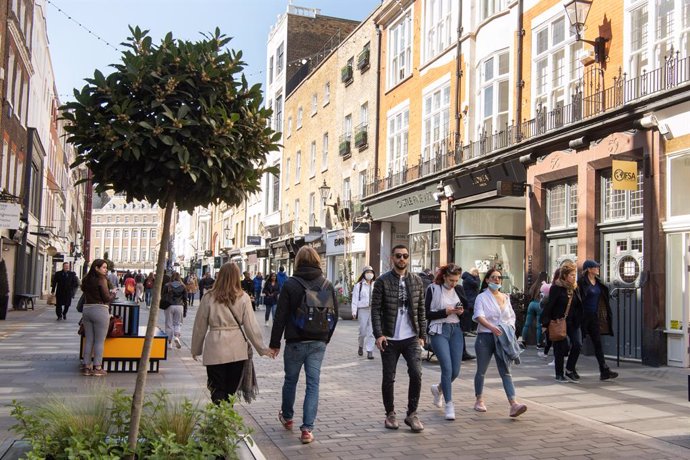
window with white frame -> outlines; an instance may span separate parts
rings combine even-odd
[[[322,171],[326,170],[328,167],[328,157],[329,139],[329,135],[327,132],[323,134],[322,143],[322,158],[321,167]]]
[[[478,128],[478,133],[491,135],[496,131],[501,131],[507,128],[509,117],[509,109],[510,93],[509,76],[510,64],[508,50],[493,55],[483,61],[479,67],[480,86],[477,104],[480,109],[481,117]]]
[[[330,82],[326,82],[324,86],[324,100],[323,104],[324,106],[328,104],[330,101]]]
[[[125,230],[127,229],[123,230],[123,238],[129,238],[129,230]]]
[[[426,37],[424,52],[425,60],[428,61],[436,56],[450,46],[452,42],[452,28],[451,24],[452,14],[452,4],[451,0],[427,0],[424,6],[424,37]]]
[[[293,232],[295,232],[299,229],[300,225],[300,201],[301,200],[297,199],[294,202],[294,217]]]
[[[428,92],[424,95],[423,106],[423,118],[422,149],[422,161],[426,161],[437,156],[445,154],[445,141],[448,135],[449,129],[450,105],[450,80],[440,86]]]
[[[276,95],[275,106],[275,119],[274,128],[276,132],[282,132],[283,106],[283,98],[282,94]]]
[[[311,227],[316,225],[315,221],[316,215],[315,217],[316,205],[316,193],[312,191],[309,195],[308,207],[308,225]]]
[[[105,237],[107,238],[111,238],[111,230],[105,230]]]
[[[535,29],[533,33],[533,54],[534,58],[532,75],[533,85],[533,107],[551,110],[563,106],[569,101],[575,93],[582,75],[582,65],[577,56],[579,51],[583,46],[582,42],[575,40],[574,30],[570,26],[564,15],[560,16]]]
[[[274,64],[274,58],[272,55],[269,60],[269,76],[268,74],[269,80],[269,84],[273,82]]]
[[[114,230],[114,238],[119,238],[120,236],[120,230],[116,230],[118,229]]]
[[[310,147],[309,171],[309,173],[310,177],[314,177],[316,172],[316,158],[317,154],[316,141],[312,141]]]
[[[648,5],[646,2],[630,10],[630,43],[629,66],[630,73],[632,77],[636,77],[642,74],[648,68],[648,26]]]
[[[480,21],[482,21],[505,9],[507,6],[508,0],[481,0],[480,9]]]
[[[301,177],[301,163],[302,159],[301,156],[301,152],[299,149],[296,154],[295,161],[295,182],[297,185],[300,181]]]
[[[286,137],[290,138],[292,130],[292,117],[288,117],[287,121],[286,132]]]
[[[143,238],[147,238],[147,230],[145,229],[144,228],[141,232],[141,237]]]
[[[352,130],[352,116],[353,115],[349,114],[345,116],[343,124],[343,134],[346,139],[350,139],[351,138]]]
[[[546,189],[546,229],[577,228],[577,182],[573,180],[568,181],[549,185]]]
[[[155,230],[151,230],[151,238],[156,238],[157,236],[157,231]]]
[[[285,167],[285,188],[288,189],[290,184],[290,177],[291,159],[287,157]]]
[[[358,177],[358,195],[360,199],[365,196],[366,186],[367,176],[367,172],[365,171],[360,171]]]
[[[300,129],[302,126],[303,114],[303,110],[301,106],[299,108],[298,106],[296,125],[296,129]]]
[[[687,152],[669,157],[667,161],[667,177],[668,191],[667,196],[668,203],[667,207],[668,213],[668,217],[671,219],[683,218],[690,215],[690,200],[687,199],[690,195],[690,182],[688,179],[690,176],[690,153]]]
[[[318,97],[316,93],[314,93],[312,94],[311,105],[311,114],[314,115],[317,113],[318,107]]]
[[[342,188],[343,207],[345,208],[349,207],[351,198],[351,182],[349,177],[343,179]]]
[[[284,63],[284,42],[281,42],[277,49],[276,58],[276,76],[280,75],[283,69]]]
[[[611,177],[611,170],[601,175],[602,202],[601,203],[602,208],[600,214],[601,222],[622,221],[633,219],[641,219],[643,210],[643,176],[642,171],[638,170],[637,177],[637,191],[613,190],[613,181]]]
[[[388,124],[387,137],[387,162],[388,170],[391,174],[395,174],[404,170],[407,164],[408,148],[409,108],[408,106],[396,113],[389,115],[387,120]]]
[[[412,63],[412,38],[413,28],[411,11],[409,9],[400,19],[389,28],[388,33],[388,87],[390,88],[394,86],[411,75]]]

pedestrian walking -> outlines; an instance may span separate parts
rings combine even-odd
[[[478,270],[477,268],[473,268],[468,272],[464,272],[462,275],[462,284],[468,303],[467,313],[463,317],[463,330],[467,336],[476,336],[477,323],[475,323],[472,319],[474,308],[475,300],[478,294],[481,283]]]
[[[133,276],[129,276],[125,278],[124,284],[124,288],[126,299],[130,301],[134,301],[135,297],[136,289],[136,282]]]
[[[578,282],[578,288],[583,302],[583,317],[582,328],[583,336],[589,336],[593,344],[600,371],[600,380],[606,380],[616,378],[618,373],[610,370],[605,361],[601,339],[601,334],[613,336],[612,315],[609,299],[609,288],[599,279],[600,264],[593,260],[586,260],[583,265],[583,275]]]
[[[284,335],[286,343],[284,354],[284,369],[285,375],[282,390],[281,408],[278,417],[284,428],[293,429],[294,405],[298,380],[303,366],[306,374],[306,390],[304,398],[300,440],[304,444],[311,443],[314,439],[313,431],[318,409],[320,372],[327,345],[332,337],[338,318],[336,310],[337,301],[332,284],[323,276],[319,254],[312,247],[302,246],[295,255],[295,269],[292,277],[287,279],[279,296],[278,304],[271,334],[270,347],[276,356],[280,349],[281,339]]]
[[[543,326],[543,322],[541,318],[543,314],[543,310],[545,305],[548,300],[551,284],[547,283],[543,283],[540,288],[540,294],[539,307],[541,313],[538,320],[537,325],[542,334],[543,344],[543,349],[540,350],[538,346],[537,356],[544,359],[548,357],[548,354],[552,346],[552,344],[548,336],[548,329]]]
[[[358,356],[363,356],[365,349],[367,354],[367,359],[374,359],[373,354],[375,343],[371,321],[371,295],[375,278],[375,272],[371,266],[365,266],[359,278],[353,288],[352,295],[352,312],[353,318],[357,319],[359,324],[358,343]]]
[[[217,405],[237,392],[246,360],[250,359],[245,337],[261,356],[269,355],[275,357],[274,353],[265,345],[248,297],[240,287],[240,270],[235,263],[226,263],[220,268],[213,288],[201,299],[193,326],[191,353],[195,361],[202,355],[202,362],[207,371],[207,386],[211,393],[211,400]],[[252,397],[255,395],[245,395],[245,397]]]
[[[144,286],[145,276],[141,272],[139,269],[134,277],[136,282],[135,291],[135,296],[136,302],[140,302],[144,301]]]
[[[280,290],[278,285],[276,273],[271,273],[266,282],[263,289],[264,301],[266,310],[265,313],[265,326],[269,327],[269,317],[272,317],[275,323],[275,316],[277,303]]]
[[[119,279],[114,269],[113,268],[107,276],[107,280],[109,284],[109,289],[117,291],[117,290],[119,286]]]
[[[155,278],[153,272],[150,272],[146,278],[144,282],[144,289],[145,305],[150,308],[151,304],[153,286],[154,288]]]
[[[284,266],[280,266],[277,275],[279,293],[282,288],[284,284],[288,278],[288,276],[285,270]]]
[[[55,310],[58,321],[62,320],[66,320],[66,316],[69,309],[76,290],[79,286],[79,281],[75,272],[71,271],[67,261],[63,265],[62,270],[55,273],[52,279],[51,286],[51,293],[55,295]]]
[[[541,294],[541,286],[546,283],[548,276],[546,272],[540,272],[536,280],[530,288],[528,296],[529,295],[530,302],[528,305],[525,322],[522,329],[518,342],[522,348],[527,348],[527,336],[533,324],[535,325],[536,345],[538,349],[543,347],[542,340],[541,319],[542,309],[540,303],[542,295]]]
[[[252,307],[255,312],[256,310],[256,303],[254,297],[254,284],[249,271],[245,271],[243,274],[243,278],[241,282],[241,286],[243,291],[249,296],[252,303]]]
[[[172,348],[174,346],[179,349],[182,345],[180,340],[182,319],[187,305],[187,300],[186,289],[184,285],[181,281],[180,274],[174,271],[169,282],[163,286],[161,298],[170,299],[170,306],[164,310],[165,314],[165,328],[169,347]]]
[[[253,280],[254,286],[254,296],[257,308],[258,309],[263,304],[262,291],[264,278],[263,277],[262,272],[258,272]]]
[[[439,384],[434,384],[430,387],[435,407],[442,407],[442,397],[445,401],[445,420],[455,420],[455,411],[452,394],[452,384],[459,376],[464,347],[463,332],[461,325],[461,318],[467,305],[467,300],[459,282],[462,271],[461,267],[454,264],[449,264],[441,267],[434,281],[427,289],[425,296],[425,313],[429,323],[428,332],[432,347],[441,367],[441,380]]]
[[[199,293],[200,299],[204,296],[204,291],[212,288],[215,280],[212,278],[210,272],[206,271],[203,275],[202,279],[200,280],[198,284],[199,288]]]
[[[527,406],[518,402],[510,371],[511,362],[502,350],[503,346],[499,341],[504,332],[512,328],[514,341],[514,330],[516,317],[510,302],[509,296],[501,292],[502,272],[492,267],[486,274],[481,286],[482,291],[475,300],[473,319],[478,324],[475,348],[477,359],[477,368],[474,381],[476,401],[473,410],[480,412],[487,412],[483,394],[485,375],[492,356],[494,356],[497,366],[510,407],[509,417],[516,417],[527,411]]]
[[[422,279],[408,271],[409,249],[404,245],[397,245],[392,248],[391,259],[392,270],[383,274],[375,281],[372,296],[372,325],[377,347],[381,353],[383,374],[382,379],[382,395],[386,416],[384,424],[387,429],[398,429],[399,425],[396,416],[394,400],[394,388],[397,364],[401,354],[407,363],[409,379],[407,414],[404,421],[414,433],[423,431],[424,427],[417,414],[422,379],[421,358],[421,351],[426,339],[426,319],[424,307],[424,295]]]
[[[104,376],[108,373],[102,368],[104,345],[110,321],[109,305],[113,298],[109,290],[106,276],[107,272],[107,262],[102,259],[95,259],[83,280],[81,288],[84,296],[84,303],[82,315],[82,321],[85,336],[83,353],[84,361],[82,372],[84,376]]]
[[[576,366],[582,346],[581,326],[583,313],[581,296],[576,284],[576,265],[570,261],[561,265],[559,278],[555,280],[550,289],[548,301],[545,306],[542,315],[542,323],[547,329],[550,321],[566,318],[567,337],[557,341],[555,337],[550,337],[553,344],[555,360],[555,378],[557,382],[565,383],[569,381],[577,383],[579,379]],[[566,354],[568,357],[564,373],[564,363]]]
[[[199,289],[199,284],[198,279],[195,273],[192,273],[187,276],[185,283],[187,291],[188,304],[191,308],[194,304],[195,297]]]

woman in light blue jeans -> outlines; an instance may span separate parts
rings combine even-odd
[[[484,379],[492,355],[494,356],[507,398],[510,404],[510,417],[517,417],[527,410],[526,405],[518,403],[510,372],[510,364],[503,359],[501,354],[496,353],[496,340],[493,336],[500,336],[503,332],[498,326],[503,323],[514,326],[516,317],[511,305],[509,296],[500,292],[502,277],[500,271],[493,268],[487,272],[482,284],[483,291],[477,296],[474,309],[473,320],[478,323],[477,336],[475,343],[477,362],[477,368],[474,381],[476,399],[474,410],[480,412],[487,412],[483,396]]]
[[[462,286],[458,284],[463,270],[455,264],[449,264],[440,268],[433,283],[428,286],[425,298],[425,305],[426,315],[429,322],[429,334],[433,351],[437,357],[441,368],[441,383],[430,386],[434,405],[442,408],[441,395],[445,401],[445,420],[455,420],[455,414],[452,393],[452,383],[459,375],[464,347],[463,333],[460,317],[464,312],[467,302]]]
[[[113,297],[109,291],[106,277],[107,271],[107,262],[102,259],[95,259],[83,280],[81,288],[84,296],[84,305],[82,313],[82,321],[85,336],[83,354],[83,376],[103,376],[107,373],[102,367],[103,351],[110,320],[109,305]]]

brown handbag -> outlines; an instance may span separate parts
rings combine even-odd
[[[563,341],[567,336],[567,328],[566,319],[568,315],[572,300],[572,298],[575,294],[574,291],[573,294],[569,296],[567,307],[563,318],[556,319],[549,322],[548,331],[548,337],[552,342]]]

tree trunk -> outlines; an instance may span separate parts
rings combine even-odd
[[[125,458],[133,459],[138,439],[140,421],[144,398],[149,361],[154,334],[156,328],[166,259],[170,235],[170,227],[172,214],[174,207],[174,195],[170,195],[165,208],[164,219],[156,270],[156,275],[154,283],[150,312],[142,354],[139,364],[131,410],[128,444],[131,453]]]

